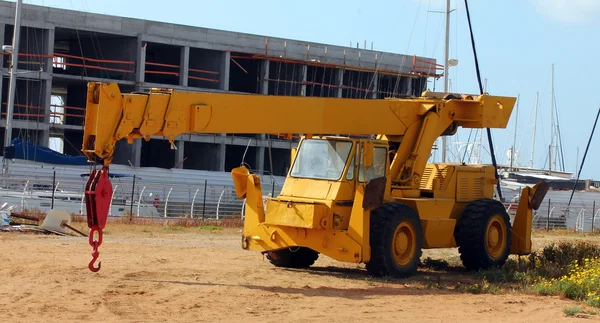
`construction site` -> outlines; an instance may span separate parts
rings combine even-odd
[[[58,8],[19,1],[0,1],[0,79],[2,176],[0,180],[0,296],[0,322],[100,321],[105,322],[289,322],[420,321],[559,322],[582,318],[600,321],[600,223],[596,223],[598,182],[580,177],[600,113],[599,109],[578,172],[559,170],[534,169],[533,150],[531,167],[515,165],[514,144],[509,152],[510,166],[497,164],[491,131],[505,131],[513,121],[516,144],[519,96],[508,93],[487,93],[482,82],[467,0],[459,13],[467,18],[479,93],[451,92],[447,69],[459,63],[448,56],[451,0],[444,1],[445,47],[444,58],[380,51],[366,41],[343,46]],[[481,148],[486,129],[491,164],[447,159],[447,139],[457,135],[458,129],[471,129]],[[551,89],[554,109],[554,64]]]
[[[363,47],[351,48],[179,25],[36,6],[25,6],[23,12],[17,95],[15,101],[13,138],[21,137],[48,148],[52,140],[60,140],[63,154],[80,156],[87,83],[91,81],[117,82],[124,93],[159,88],[289,96],[381,99],[388,96],[403,97],[420,94],[427,86],[427,82],[439,72],[434,59],[374,51]],[[285,176],[289,167],[289,152],[298,140],[286,140],[276,134],[231,134],[181,135],[176,141],[177,151],[169,149],[169,143],[159,137],[132,145],[118,145],[114,163],[139,167],[178,168],[227,172],[239,164],[243,156],[256,172],[270,171],[266,147],[271,148],[274,175]],[[0,42],[9,46],[12,42],[14,19],[14,3],[0,2]],[[3,55],[2,114],[6,115],[9,55]]]

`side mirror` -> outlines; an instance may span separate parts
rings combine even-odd
[[[373,142],[369,141],[367,141],[363,143],[363,166],[366,168],[371,168],[373,165],[374,145]]]

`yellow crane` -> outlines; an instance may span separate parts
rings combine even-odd
[[[322,254],[343,262],[365,263],[369,275],[404,277],[415,274],[424,248],[459,248],[463,264],[469,269],[482,269],[503,265],[510,254],[527,254],[531,252],[532,209],[538,208],[548,189],[544,182],[522,191],[516,215],[512,223],[503,204],[494,198],[496,180],[494,167],[489,165],[427,164],[435,140],[440,136],[454,134],[458,128],[506,128],[516,98],[485,95],[462,95],[425,92],[420,98],[374,100],[269,96],[222,93],[182,92],[165,89],[153,89],[146,93],[121,94],[117,83],[88,83],[86,116],[82,151],[91,160],[104,165],[90,179],[86,188],[86,203],[91,245],[95,248],[90,270],[99,270],[92,264],[98,256],[97,248],[102,241],[101,232],[105,225],[112,188],[107,175],[117,141],[162,136],[173,142],[178,135],[186,133],[269,133],[304,134],[297,148],[292,150],[291,167],[279,196],[268,199],[264,210],[260,178],[243,165],[231,170],[237,197],[246,201],[241,248],[265,253],[272,264],[282,267],[307,268]],[[367,139],[325,135],[338,133],[370,135]]]

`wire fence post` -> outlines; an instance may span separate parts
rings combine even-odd
[[[132,188],[131,195],[130,213],[130,216],[133,216],[133,212],[134,198],[135,190],[136,176],[134,173],[133,178]]]
[[[547,231],[549,231],[550,227],[550,219],[551,203],[551,199],[549,199],[548,202],[547,219]]]
[[[56,189],[56,172],[54,169],[53,174],[52,191],[51,206],[52,211],[54,208],[55,193]]]
[[[203,199],[202,216],[203,221],[205,217],[206,202],[207,190],[207,180],[205,180],[204,187]]]
[[[592,215],[592,217],[591,232],[594,233],[594,229],[595,215],[595,199],[593,202]]]
[[[164,215],[165,219],[167,217],[168,209],[168,204],[171,193],[173,189],[173,187],[171,187],[168,192],[165,202],[164,209]]]

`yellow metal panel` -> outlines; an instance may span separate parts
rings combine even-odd
[[[362,251],[361,247],[358,243],[348,236],[346,231],[336,230],[329,230],[309,229],[260,224],[251,228],[244,232],[243,241],[243,245],[244,249],[265,252],[300,246],[307,247],[333,259],[340,261],[357,263],[361,261],[362,255]]]
[[[421,222],[423,228],[424,234],[424,248],[446,248],[455,247],[456,243],[454,237],[454,228],[457,220],[451,219],[423,219]]]
[[[448,188],[449,182],[454,170],[454,166],[443,164],[427,164],[423,172],[421,179],[420,185],[420,189],[429,191],[440,190],[444,190]]]
[[[265,224],[279,225],[303,228],[322,228],[322,223],[331,223],[332,213],[330,209],[326,205],[318,204],[309,204],[294,202],[288,202],[273,200],[268,200],[266,207]]]
[[[120,95],[119,87],[115,84],[103,84],[97,87],[88,85],[88,93],[86,113],[86,125],[84,128],[84,137],[82,150],[89,159],[104,158],[106,163],[112,162],[113,153],[115,148],[116,141],[114,136],[122,115],[123,99]],[[99,101],[103,100],[104,105]]]
[[[367,263],[370,259],[370,210],[364,210],[362,206],[363,204],[365,185],[357,185],[348,230],[348,236],[352,238],[356,242],[363,247],[362,257],[361,261]]]
[[[319,181],[308,179],[294,178],[288,177],[284,185],[284,188],[281,195],[287,196],[309,198],[321,199],[325,199],[328,195],[332,185],[332,183],[327,181]]]
[[[461,121],[461,126],[468,128],[506,128],[509,119],[516,101],[516,97],[503,97],[486,95],[476,96],[474,101],[454,100],[449,101],[447,104],[455,113],[454,119]]]
[[[194,105],[191,111],[190,122],[191,122],[190,127],[190,133],[202,133],[208,124],[211,118],[212,111],[212,107],[207,105],[199,104],[201,105]]]
[[[142,124],[140,128],[140,132],[142,136],[162,135],[163,127],[165,120],[165,116],[167,109],[169,105],[169,101],[171,97],[169,94],[161,93],[160,94],[156,94],[149,97],[146,106]]]
[[[397,200],[408,205],[415,209],[421,219],[447,219],[451,218],[452,212],[455,202],[454,200],[450,199],[424,198],[401,198]]]
[[[421,178],[420,187],[418,187],[422,190],[432,190],[432,186],[433,178],[436,176],[432,176],[434,171],[434,165],[432,164],[428,164],[424,170],[422,175]]]
[[[475,200],[480,199],[485,197],[484,192],[484,186],[485,180],[484,173],[480,173],[468,172],[459,171],[457,175],[457,181],[456,202],[469,202]]]
[[[119,138],[123,138],[127,136],[134,131],[134,129],[140,128],[142,118],[146,110],[138,107],[146,107],[148,96],[133,96],[128,98],[124,100],[123,109],[123,113],[121,121],[117,130],[116,135]]]

